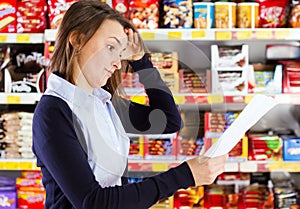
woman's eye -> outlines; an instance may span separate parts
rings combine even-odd
[[[115,47],[111,45],[107,45],[107,48],[111,51],[112,51],[116,48]]]

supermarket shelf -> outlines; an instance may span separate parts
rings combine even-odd
[[[296,172],[300,172],[300,162],[295,162],[273,161],[275,162],[269,161],[248,161],[244,162],[230,162],[226,163],[225,168],[225,172],[264,172],[277,171]],[[139,160],[130,160],[128,167],[129,171],[134,172],[142,171],[145,172],[162,172],[167,170],[180,164],[182,162],[176,161],[170,161],[170,162]]]
[[[203,105],[220,104],[230,104],[243,105],[248,104],[255,94],[241,95],[232,95],[210,94],[206,94],[192,93],[188,94],[182,93],[184,94],[173,94],[176,104],[183,105],[189,105],[199,104]],[[0,93],[0,104],[35,104],[39,101],[42,94],[40,93]],[[300,105],[300,94],[277,94],[275,95],[269,95],[277,100],[281,104],[293,104]],[[147,96],[144,94],[139,94],[137,95],[128,95],[128,99],[130,99],[138,103],[145,104],[147,101]]]
[[[299,40],[300,38],[299,34],[300,30],[299,28],[266,28],[246,29],[242,28],[230,29],[196,29],[154,29],[153,30],[147,29],[139,29],[142,38],[147,41],[150,40],[191,40],[215,41],[228,40]],[[45,32],[45,41],[55,41],[57,30],[46,29]]]
[[[211,94],[188,93],[186,93],[178,94],[174,93],[176,94],[173,94],[175,102],[180,105],[189,104],[235,104],[239,105],[248,104],[250,101],[255,95],[256,94],[238,95],[233,95]],[[300,95],[298,94],[272,94],[274,95],[269,94],[268,96],[271,96],[281,104],[300,104]],[[144,94],[139,94],[135,95],[129,95],[129,99],[138,103],[145,104],[147,100],[147,96]]]
[[[0,104],[35,104],[39,101],[42,94],[38,93],[0,93]]]
[[[44,42],[44,34],[42,33],[30,33],[32,34],[26,33],[0,33],[0,43],[15,43],[22,44],[20,43],[36,44],[40,43],[43,44]]]
[[[247,161],[245,162],[228,162],[225,166],[225,172],[262,172],[277,171],[296,172],[300,172],[300,162],[268,161]],[[128,170],[131,172],[162,172],[167,170],[180,164],[180,161],[166,161],[134,160],[130,160],[128,164]],[[36,159],[0,159],[0,170],[36,170],[40,169],[36,166]]]

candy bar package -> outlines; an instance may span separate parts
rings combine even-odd
[[[48,0],[48,6],[49,16],[50,28],[53,29],[57,29],[59,26],[61,22],[62,18],[64,14],[67,10],[73,3],[77,2],[77,0]]]
[[[259,27],[262,28],[279,28],[286,27],[288,22],[289,11],[290,9],[289,0],[258,0],[256,1],[260,4],[259,9]]]
[[[5,78],[6,87],[5,92],[10,93],[40,93],[44,91],[46,83],[45,72],[44,67],[43,44],[30,45],[30,47],[27,45],[18,44],[20,45],[10,45],[10,63],[5,70],[9,72],[6,75]]]
[[[290,27],[295,28],[300,28],[300,4],[298,1],[298,4],[296,4],[292,5],[290,16],[289,22],[290,26]]]
[[[162,27],[167,28],[192,28],[193,26],[193,4],[191,0],[164,0],[163,3],[163,11],[162,15],[163,19]]]
[[[15,33],[16,31],[16,0],[1,0],[0,5],[0,33]]]
[[[129,2],[129,18],[132,23],[138,28],[145,29],[154,29],[158,28],[159,20],[159,4],[158,0],[133,0]]]
[[[46,0],[39,1],[35,0],[18,0],[17,3],[17,10],[16,14],[17,18],[17,33],[43,33],[44,31],[47,27],[47,21],[46,17],[47,13],[47,5]]]

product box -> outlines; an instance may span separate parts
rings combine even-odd
[[[15,0],[2,0],[0,3],[0,33],[15,33],[16,31],[16,11],[17,1]]]
[[[5,83],[5,87],[4,91],[8,93],[41,93],[45,91],[46,85],[45,65],[45,61],[43,53],[44,51],[43,44],[36,44],[29,47],[26,44],[10,45],[9,47],[10,55],[10,62],[4,70],[5,78],[4,77]]]
[[[206,29],[213,28],[214,26],[214,3],[210,2],[193,2],[194,12],[194,28],[199,28]]]
[[[121,74],[122,78],[121,79],[122,85],[124,89],[125,92],[130,95],[135,94],[143,94],[145,90],[143,84],[141,84],[139,80],[139,76],[137,73],[131,72],[122,72]]]
[[[46,0],[42,1],[38,1],[18,0],[17,3],[17,10],[16,14],[17,18],[17,33],[43,33],[44,31],[47,27],[47,5]]]
[[[299,63],[295,65],[286,65],[284,66],[283,79],[283,93],[299,93],[300,91],[300,65]]]
[[[165,28],[192,28],[193,26],[193,4],[191,0],[163,0],[162,3],[163,7],[163,11],[161,16],[162,18],[162,27]]]
[[[163,80],[173,93],[178,93],[179,89],[179,84],[178,63],[178,53],[176,52],[152,52],[151,55],[151,60],[153,64],[153,66],[157,68]]]
[[[211,45],[211,66],[212,88],[212,93],[221,93],[225,95],[227,94],[234,95],[248,94],[248,82],[249,60],[249,49],[248,45],[241,45],[225,46]]]
[[[180,69],[179,72],[179,93],[206,93],[210,92],[210,88],[209,90],[210,85],[208,83],[210,80],[211,79],[207,77],[207,74],[210,75],[209,73],[198,73],[196,72],[191,69]]]
[[[177,146],[177,160],[181,161],[196,157],[197,155],[198,157],[201,151],[204,147],[204,139],[202,138],[195,139],[189,138],[184,138],[180,136],[178,137]]]
[[[130,146],[128,159],[131,160],[142,160],[144,155],[144,137],[142,136],[134,136],[129,135],[130,142]]]
[[[144,159],[147,160],[162,160],[160,161],[169,160],[176,160],[176,142],[177,138],[176,134],[163,134],[159,135],[146,135],[144,139],[145,139],[144,144]]]
[[[15,179],[10,178],[2,176],[0,178],[0,209],[16,209],[17,207],[17,197],[16,190]]]
[[[282,159],[282,147],[283,145],[282,140],[279,136],[275,135],[254,134],[248,134],[248,145],[249,143],[248,150],[248,160],[252,160],[259,161],[257,160],[281,161]]]
[[[295,136],[282,135],[281,137],[283,141],[283,160],[286,161],[300,161],[300,138]]]
[[[282,93],[282,85],[283,73],[283,69],[282,65],[275,65],[257,64],[253,64],[253,80],[252,87],[249,86],[249,93],[255,93],[274,94],[278,94]]]

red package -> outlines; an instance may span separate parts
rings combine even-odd
[[[57,29],[59,26],[61,22],[62,18],[64,14],[73,3],[77,2],[77,0],[48,0],[49,16],[50,28],[53,29]]]
[[[129,4],[129,18],[132,23],[138,28],[147,29],[153,29],[158,28],[159,18],[159,5],[157,0],[131,0]]]
[[[285,27],[287,26],[289,11],[289,0],[257,0],[258,3],[260,3],[259,10],[259,27],[262,28],[280,28]]]
[[[0,2],[0,32],[3,33],[15,33],[16,31],[16,0],[5,0]]]
[[[41,1],[39,0],[18,0],[17,3],[17,14],[16,12],[17,20],[17,33],[43,33],[44,31],[47,27],[47,21],[46,17],[47,11],[47,7],[46,0]]]
[[[126,18],[130,17],[129,16],[129,5],[128,0],[112,0],[112,8],[116,10],[117,12],[121,14]]]

